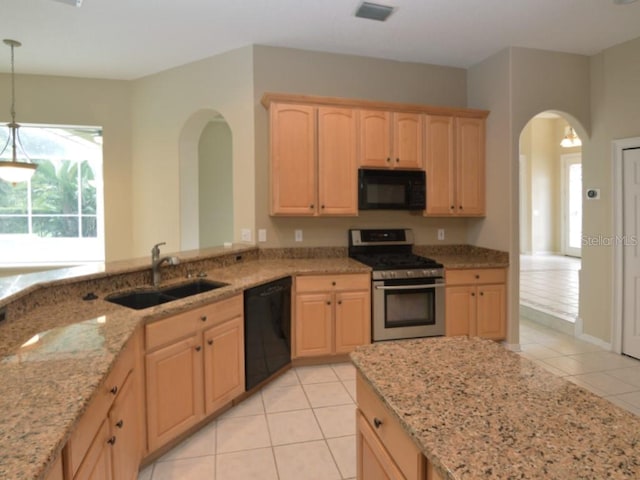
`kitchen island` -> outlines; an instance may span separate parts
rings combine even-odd
[[[364,393],[370,390],[391,418],[399,424],[425,458],[435,478],[460,479],[494,478],[499,479],[571,479],[640,478],[640,419],[632,414],[574,384],[552,374],[517,354],[490,340],[462,337],[447,337],[378,343],[357,348],[351,355]],[[378,422],[371,431],[386,428]],[[375,419],[366,418],[373,425]]]

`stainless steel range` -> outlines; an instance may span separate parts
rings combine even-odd
[[[412,249],[414,243],[413,234],[410,229],[351,229],[349,233],[349,256],[358,261],[372,267],[372,336],[374,341],[445,335],[444,314],[445,294],[444,287],[444,270],[442,265],[431,259],[413,254]]]

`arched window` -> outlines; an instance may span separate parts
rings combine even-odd
[[[65,265],[104,261],[104,216],[102,170],[102,130],[98,127],[83,127],[22,125],[20,129],[20,138],[25,151],[32,162],[39,165],[30,182],[13,185],[0,179],[0,266]],[[7,129],[0,129],[0,144],[4,146],[8,133]],[[2,155],[2,160],[10,160],[11,151],[9,147]]]

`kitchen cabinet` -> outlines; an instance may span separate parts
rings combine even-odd
[[[405,112],[392,112],[380,110],[359,110],[359,138],[360,150],[359,167],[379,168],[421,169],[423,165],[423,118],[421,114]]]
[[[446,300],[445,304],[446,320],[446,336],[462,335],[477,336],[500,341],[506,337],[506,270],[501,268],[495,269],[477,269],[459,270],[447,269],[445,274],[446,282]]]
[[[319,107],[274,102],[270,107],[270,137],[271,215],[311,216],[326,215],[357,215],[356,113],[351,108]]]
[[[458,117],[442,115],[425,115],[425,168],[427,180],[427,206],[425,216],[485,216],[485,118]]]
[[[314,275],[297,277],[295,283],[294,353],[294,357],[305,357],[331,355],[348,353],[359,345],[370,343],[371,339],[370,322],[370,288],[371,282],[369,274],[341,274],[337,275]]]
[[[146,326],[146,353],[147,431],[149,450],[154,451],[197,424],[244,392],[244,358],[243,305],[242,294],[234,297],[151,323]]]
[[[62,457],[60,454],[55,460],[49,470],[45,477],[45,480],[64,480],[64,475],[62,461]]]
[[[105,382],[81,419],[66,445],[64,451],[66,470],[66,478],[77,480],[95,480],[99,479],[112,480],[133,480],[137,478],[138,468],[142,453],[142,435],[140,427],[139,370],[136,366],[138,357],[141,353],[140,348],[140,334],[136,333],[123,352]]]
[[[361,480],[439,480],[443,478],[433,468],[413,441],[390,411],[382,402],[359,372],[356,377],[356,398],[358,409],[356,413],[356,434],[357,478]]]

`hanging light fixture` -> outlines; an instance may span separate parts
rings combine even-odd
[[[11,142],[12,155],[10,161],[0,160],[0,179],[14,184],[20,182],[24,182],[29,180],[35,172],[37,165],[26,161],[17,161],[17,152],[19,147],[27,161],[28,157],[21,144],[18,131],[20,125],[15,122],[15,83],[14,60],[14,48],[21,46],[21,43],[15,40],[5,39],[4,43],[10,46],[11,50],[11,122],[7,125],[9,129],[9,135],[5,145],[0,153],[0,158]]]
[[[575,131],[571,126],[565,126],[565,134],[560,144],[562,147],[566,148],[577,147],[583,145],[579,137]]]

